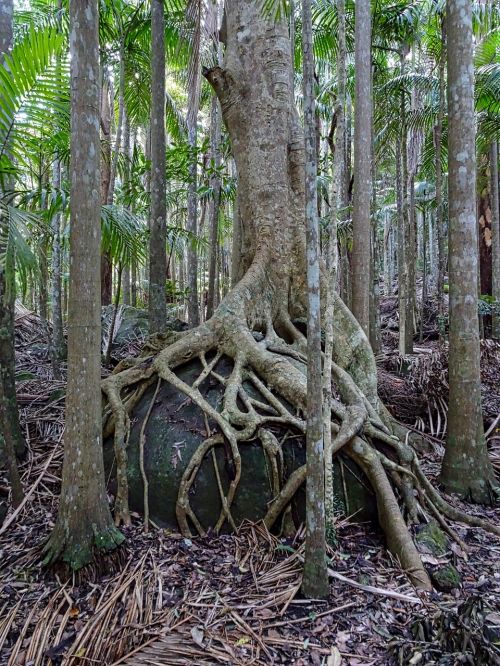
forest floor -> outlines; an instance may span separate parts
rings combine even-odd
[[[452,525],[467,546],[467,553],[454,543],[447,543],[443,554],[424,553],[424,563],[432,569],[451,562],[458,570],[462,584],[452,590],[417,595],[398,564],[386,550],[380,534],[370,525],[356,523],[356,516],[338,521],[336,547],[330,550],[331,595],[328,601],[306,601],[300,595],[302,534],[287,540],[270,535],[261,525],[244,524],[236,534],[192,539],[158,528],[145,534],[140,516],[134,516],[134,525],[126,530],[126,546],[109,560],[114,571],[104,573],[96,567],[64,581],[61,575],[45,571],[40,564],[41,548],[55,522],[63,453],[64,381],[54,382],[37,318],[26,311],[17,321],[16,337],[20,411],[27,435],[28,455],[21,468],[27,502],[17,512],[9,514],[0,528],[0,664],[18,665],[73,664],[323,664],[327,666],[385,664],[500,664],[500,540],[475,528]],[[403,364],[398,355],[391,351],[391,303],[383,311],[385,353],[379,357],[381,394],[399,418],[428,432],[429,450],[422,455],[425,470],[432,480],[437,478],[446,427],[445,393],[446,389],[445,360],[433,341],[422,340],[414,357]],[[483,344],[483,396],[492,456],[499,470],[500,454],[494,421],[500,410],[500,348]],[[500,524],[500,510],[461,504],[461,508]],[[0,478],[0,494],[6,490]]]

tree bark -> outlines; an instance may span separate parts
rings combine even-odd
[[[51,287],[52,321],[53,334],[52,343],[55,351],[56,359],[61,360],[66,356],[66,348],[63,330],[62,301],[62,262],[61,239],[61,221],[62,217],[60,213],[56,213],[51,220],[52,243],[51,266]],[[52,181],[54,188],[60,189],[61,185],[61,163],[58,158],[54,161]],[[59,371],[54,367],[54,375]]]
[[[372,181],[371,163],[372,111],[371,82],[371,16],[369,0],[357,0],[355,15],[355,70],[356,76],[354,150],[354,179],[353,224],[352,277],[352,311],[368,338],[369,335],[370,269],[371,218],[370,212]]]
[[[122,40],[120,45],[119,60],[119,78],[118,101],[118,121],[116,131],[115,146],[112,152],[112,157],[110,169],[110,177],[106,203],[109,205],[113,204],[117,168],[119,155],[121,147],[124,121],[124,99],[125,77],[125,65],[124,46],[123,41],[124,37],[122,35]],[[111,108],[114,109],[114,101],[111,99]]]
[[[329,592],[326,556],[325,521],[323,418],[322,397],[321,338],[320,277],[320,251],[319,222],[317,212],[317,191],[316,187],[317,169],[314,82],[314,64],[311,7],[311,0],[302,1],[303,77],[305,152],[305,205],[306,223],[308,311],[307,324],[307,403],[306,458],[307,469],[306,494],[306,534],[304,568],[302,591],[308,598],[326,598]]]
[[[195,0],[195,32],[193,41],[189,68],[188,105],[187,118],[188,140],[190,151],[189,178],[187,208],[187,230],[195,237],[198,233],[198,225],[197,168],[197,128],[200,99],[200,73],[201,23],[201,0]],[[188,322],[191,327],[197,326],[200,322],[200,308],[198,290],[198,257],[196,248],[189,242],[187,250],[187,285],[189,290],[188,295]]]
[[[441,473],[441,479],[446,488],[476,502],[492,502],[491,487],[493,473],[486,446],[484,435],[481,404],[480,357],[477,300],[478,263],[476,209],[476,178],[472,6],[459,0],[447,0],[448,123],[449,131],[449,276],[450,280],[449,333],[449,395],[448,438]]]
[[[152,0],[151,9],[152,33],[152,54],[151,58],[152,74],[151,137],[151,202],[150,235],[149,298],[149,321],[151,334],[163,330],[166,318],[166,285],[167,267],[166,244],[166,172],[165,97],[165,65],[164,8],[162,0]]]
[[[220,153],[221,127],[219,104],[218,98],[214,95],[212,102],[211,121],[211,151],[213,166],[215,172],[211,179],[211,188],[213,193],[209,211],[210,225],[210,244],[209,267],[208,288],[206,314],[208,320],[213,314],[215,307],[215,299],[218,246],[218,221],[219,217],[221,185],[219,171],[221,162]]]
[[[144,362],[138,360],[105,379],[102,384],[113,417],[106,422],[106,432],[114,432],[115,450],[125,449],[133,402],[147,382],[159,377],[183,393],[205,414],[215,427],[184,467],[175,509],[180,528],[187,537],[193,528],[201,534],[206,533],[190,505],[190,490],[206,453],[223,439],[230,453],[231,478],[221,493],[221,513],[215,529],[232,522],[231,509],[242,473],[241,447],[256,438],[273,441],[265,424],[272,422],[305,434],[307,409],[306,341],[301,328],[307,309],[307,261],[305,237],[305,172],[304,139],[293,97],[288,26],[284,20],[271,21],[253,0],[234,0],[226,3],[226,45],[224,65],[204,72],[219,98],[238,173],[239,218],[246,252],[240,260],[241,279],[222,301],[211,319],[193,330],[181,334]],[[353,315],[336,295],[334,306],[334,348],[332,360],[332,378],[342,397],[332,403],[332,455],[342,449],[361,465],[375,489],[381,522],[389,544],[415,584],[429,590],[430,582],[403,519],[389,479],[391,465],[396,464],[377,448],[377,442],[384,442],[402,464],[417,465],[412,452],[396,434],[397,429],[378,400],[375,360],[367,339]],[[231,373],[223,382],[223,397],[219,410],[210,405],[199,389],[200,382],[208,377],[221,356],[233,361]],[[271,525],[309,472],[305,466],[289,478],[269,508],[266,524]],[[199,358],[203,368],[199,381],[187,385],[176,372],[178,366]],[[244,386],[250,380],[262,397],[256,409]],[[119,479],[126,478],[126,458],[119,456]],[[318,272],[322,291],[325,287],[326,272]],[[413,491],[404,496],[410,501]]]
[[[494,311],[492,319],[492,338],[500,340],[500,212],[499,189],[498,148],[498,141],[494,140],[491,145],[490,150],[491,210],[492,209],[491,229],[492,235],[492,295],[494,306]]]
[[[437,280],[438,316],[443,321],[445,308],[444,301],[444,278],[446,270],[446,256],[445,241],[446,237],[444,225],[443,202],[443,180],[441,154],[442,132],[444,118],[446,107],[446,94],[445,79],[446,57],[446,21],[444,16],[441,17],[441,52],[439,62],[439,106],[437,122],[434,130],[436,158],[435,167],[436,209],[436,222],[438,253]],[[444,331],[444,326],[441,320],[439,328],[440,334]]]
[[[62,488],[57,523],[45,548],[47,565],[60,559],[76,570],[91,562],[96,552],[112,550],[123,541],[123,537],[113,524],[107,500],[102,450],[101,398],[100,392],[101,322],[99,264],[101,235],[100,230],[99,51],[98,28],[98,0],[70,0],[71,99],[71,190],[70,291],[68,322],[68,375]]]
[[[334,539],[334,519],[333,464],[332,453],[333,440],[330,426],[333,397],[331,375],[334,340],[335,293],[337,289],[338,269],[338,234],[337,229],[339,212],[343,204],[346,165],[345,142],[346,54],[346,31],[345,0],[337,0],[338,30],[337,75],[337,96],[334,111],[336,122],[335,142],[333,146],[333,153],[330,220],[326,245],[325,262],[326,271],[324,332],[325,336],[323,374],[323,423],[325,482],[325,509],[326,535],[328,540]]]
[[[111,179],[111,125],[112,103],[112,93],[111,84],[107,73],[103,71],[103,78],[100,107],[101,111],[100,123],[102,134],[102,145],[101,178],[100,186],[101,196],[101,204],[104,205],[108,203]],[[100,260],[101,264],[101,305],[110,305],[112,301],[112,263],[109,253],[103,253]]]
[[[13,253],[8,248],[9,224],[6,211],[2,210],[0,214],[0,269],[0,379],[3,383],[3,395],[4,407],[9,424],[16,454],[21,457],[25,450],[25,444],[19,423],[19,418],[16,394],[15,375],[14,328],[15,298],[15,267]],[[0,10],[0,62],[4,62],[4,57],[11,50],[13,35],[13,0],[6,0]],[[6,203],[12,205],[12,193],[7,194]],[[7,188],[12,189],[8,180]]]

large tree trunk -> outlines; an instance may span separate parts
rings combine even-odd
[[[151,9],[152,33],[152,54],[151,58],[152,72],[151,133],[151,195],[150,240],[149,291],[149,312],[150,332],[155,333],[162,329],[166,316],[166,287],[167,267],[166,244],[166,159],[165,154],[166,146],[165,123],[165,60],[164,9],[162,0],[152,0]]]
[[[276,489],[264,520],[271,528],[307,477],[305,464],[284,480],[279,474],[282,444],[271,431],[279,426],[304,435],[307,398],[306,341],[301,324],[307,312],[305,233],[305,202],[304,137],[293,100],[290,49],[287,26],[280,21],[273,23],[253,0],[233,0],[226,4],[226,51],[224,65],[204,72],[219,97],[238,172],[238,206],[245,253],[239,260],[243,276],[219,305],[212,318],[196,329],[169,336],[155,336],[141,358],[125,361],[101,384],[108,399],[105,434],[113,434],[118,463],[124,466],[117,476],[120,495],[127,496],[126,450],[130,428],[130,416],[145,390],[164,381],[182,393],[205,415],[205,438],[188,461],[182,460],[183,474],[177,493],[176,514],[181,531],[187,535],[193,530],[206,534],[191,504],[193,485],[205,457],[223,446],[229,473],[220,484],[221,513],[214,527],[218,531],[227,523],[234,527],[232,510],[242,473],[241,449],[251,442],[260,442],[269,460]],[[331,401],[332,456],[342,450],[360,466],[374,490],[380,521],[389,545],[416,586],[430,589],[430,582],[401,513],[391,481],[397,486],[411,521],[418,518],[415,487],[419,489],[418,498],[433,515],[440,511],[456,518],[459,514],[442,500],[421,472],[416,455],[405,441],[407,433],[392,421],[378,398],[374,357],[364,332],[341,300],[336,296],[331,377],[340,399]],[[175,369],[197,358],[202,372],[194,384],[182,380]],[[214,381],[222,388],[222,397],[215,404],[203,395],[203,382]],[[143,421],[138,449],[144,454],[147,423]],[[222,358],[231,368],[225,377],[217,369]],[[144,473],[145,504],[147,500],[147,479]],[[326,272],[321,272],[323,294]]]
[[[449,273],[450,277],[449,338],[449,397],[448,438],[441,475],[442,481],[446,488],[478,502],[490,502],[492,498],[491,487],[493,473],[486,446],[484,435],[481,402],[480,358],[477,300],[478,270],[476,208],[476,180],[473,45],[472,24],[472,6],[459,0],[447,0],[449,149]]]
[[[124,538],[114,526],[107,500],[102,450],[100,377],[101,339],[101,319],[99,265],[101,235],[100,230],[99,71],[98,0],[70,0],[71,64],[71,185],[70,294],[68,321],[68,376],[62,489],[57,523],[45,548],[47,565],[60,559],[76,570],[91,561],[96,551],[114,549]]]
[[[371,218],[370,212],[372,189],[372,168],[371,164],[372,148],[372,106],[371,83],[371,17],[369,0],[357,0],[355,15],[355,62],[356,78],[354,145],[354,179],[353,224],[352,277],[352,311],[367,336],[369,336],[370,274]]]

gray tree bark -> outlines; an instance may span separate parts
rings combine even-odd
[[[446,252],[445,243],[446,237],[444,225],[443,202],[443,180],[441,156],[442,131],[446,105],[446,88],[445,79],[446,57],[446,22],[443,16],[441,19],[441,53],[439,61],[439,108],[437,121],[434,132],[436,157],[435,168],[436,208],[436,225],[438,251],[437,256],[437,282],[436,286],[438,301],[438,315],[440,319],[439,333],[444,332],[444,325],[441,323],[444,317],[445,304],[444,303],[444,278],[446,270]]]
[[[472,5],[461,0],[447,0],[448,127],[449,141],[449,276],[450,283],[449,326],[449,395],[448,438],[441,473],[441,480],[446,488],[476,502],[490,502],[492,498],[490,486],[493,480],[493,473],[486,446],[484,435],[481,402],[480,356],[477,300],[478,252],[476,210],[476,177]]]
[[[197,128],[200,99],[200,77],[201,73],[200,64],[201,32],[201,1],[197,0],[196,4],[195,31],[189,68],[188,105],[187,117],[188,141],[191,152],[189,171],[189,178],[187,208],[187,230],[196,237],[198,231],[197,225],[198,219],[197,174]],[[187,250],[187,285],[189,290],[188,297],[188,322],[191,327],[197,326],[200,322],[200,311],[198,291],[198,256],[196,248],[189,242]]]
[[[221,130],[221,119],[218,98],[214,95],[212,100],[211,121],[211,153],[213,162],[213,166],[216,172],[211,179],[211,186],[213,193],[213,198],[210,204],[209,214],[210,228],[210,244],[208,287],[206,315],[207,320],[213,315],[216,304],[216,279],[218,247],[218,226],[220,202],[221,184],[218,172],[221,162],[220,150]]]
[[[112,160],[111,141],[112,112],[113,96],[112,84],[107,71],[102,71],[102,83],[100,104],[102,140],[101,181],[100,185],[101,191],[101,204],[105,206],[108,202],[111,180],[111,164]],[[113,271],[112,260],[108,252],[101,254],[101,305],[109,305],[112,301],[112,285]]]
[[[151,196],[150,241],[149,292],[149,315],[150,333],[160,332],[166,323],[166,286],[167,266],[166,243],[166,171],[165,96],[165,65],[164,8],[162,0],[152,0],[151,7],[152,35],[152,52],[151,56],[152,76],[151,129]]]
[[[370,267],[371,220],[370,212],[372,181],[371,163],[372,111],[371,84],[371,16],[369,0],[357,0],[355,11],[355,64],[356,82],[355,105],[354,151],[353,236],[352,263],[352,311],[368,338],[369,335]]]
[[[495,311],[492,318],[492,337],[495,339],[500,339],[500,213],[499,190],[498,147],[498,141],[493,141],[490,148],[491,209],[492,211],[491,228],[492,234],[492,297],[495,303]]]
[[[70,292],[68,320],[68,375],[62,488],[57,523],[45,548],[47,565],[61,559],[74,569],[79,569],[90,562],[97,551],[113,549],[123,541],[123,535],[114,527],[107,500],[102,449],[101,396],[100,392],[101,324],[99,261],[100,253],[100,184],[98,0],[70,0],[71,99],[71,164]]]
[[[305,153],[305,195],[308,305],[307,346],[307,408],[306,451],[307,470],[306,491],[306,533],[304,570],[302,589],[306,596],[312,598],[323,598],[328,596],[329,590],[326,559],[324,446],[323,435],[321,345],[320,270],[320,247],[316,181],[317,174],[316,134],[314,84],[314,65],[311,8],[311,0],[302,1],[303,77]]]

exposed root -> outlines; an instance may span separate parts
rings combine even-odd
[[[144,492],[143,498],[144,512],[144,531],[147,532],[149,528],[149,484],[145,468],[144,459],[144,451],[146,440],[145,431],[155,402],[161,385],[161,379],[158,378],[157,384],[147,412],[142,424],[139,439],[139,462],[141,474],[143,480]]]
[[[297,491],[306,479],[306,466],[301,466],[284,481],[282,445],[270,428],[279,425],[298,435],[305,433],[306,378],[304,364],[305,338],[288,318],[281,316],[275,329],[267,316],[262,324],[266,335],[254,334],[252,329],[238,313],[238,307],[226,305],[220,317],[216,315],[204,325],[180,337],[153,357],[149,357],[107,378],[102,385],[112,411],[106,427],[114,426],[118,487],[116,506],[116,523],[129,518],[126,473],[126,445],[130,423],[129,414],[148,386],[156,377],[158,384],[140,433],[141,470],[147,494],[147,481],[144,474],[144,448],[145,430],[161,381],[166,381],[186,395],[205,415],[206,437],[187,463],[179,486],[176,513],[181,532],[189,536],[193,527],[201,536],[206,534],[190,503],[190,492],[205,457],[211,453],[222,509],[214,529],[219,532],[227,521],[232,528],[237,527],[230,511],[242,473],[240,446],[258,437],[262,444],[274,497],[263,520],[270,529],[287,508]],[[331,398],[331,444],[327,453],[327,465],[330,470],[333,456],[341,449],[360,466],[375,492],[380,522],[389,546],[416,587],[430,590],[431,584],[404,518],[393,487],[397,490],[410,522],[415,523],[427,510],[463,548],[463,543],[446,522],[446,518],[486,529],[500,536],[500,529],[479,519],[468,516],[450,506],[438,493],[422,472],[412,447],[392,431],[385,411],[373,394],[371,378],[359,383],[355,355],[350,354],[349,372],[334,360],[331,364],[332,387],[341,400]],[[200,387],[210,376],[223,387],[222,409],[218,412],[203,396]],[[229,487],[225,490],[219,471],[215,449],[223,444],[230,450],[232,469]],[[192,384],[185,383],[175,372],[176,367],[194,358],[200,359],[202,371]],[[234,362],[229,376],[221,375],[217,367],[223,356]],[[145,495],[145,521],[148,521],[148,501]],[[359,362],[365,369],[371,364],[365,359]],[[276,331],[282,332],[291,343],[280,337]]]

